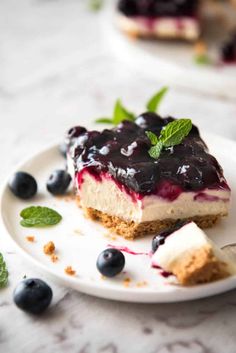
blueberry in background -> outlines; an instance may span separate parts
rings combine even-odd
[[[107,277],[113,277],[120,273],[123,269],[125,264],[125,258],[122,252],[116,249],[112,248],[109,248],[100,253],[98,257],[97,262],[97,268],[99,272],[103,275]]]
[[[56,195],[61,195],[65,194],[65,193],[68,188],[71,181],[71,177],[69,173],[65,170],[55,170],[50,176],[47,182],[47,189],[51,194]]]
[[[37,183],[34,177],[28,173],[20,171],[14,174],[10,179],[8,183],[8,185],[13,194],[18,197],[22,199],[29,199],[33,197],[37,192]]]
[[[53,296],[53,293],[51,289],[43,280],[37,279],[32,278],[30,279],[26,279],[20,282],[17,286],[14,291],[13,296],[14,301],[18,308],[19,308],[26,312],[37,315],[43,313],[47,308],[50,304]]]

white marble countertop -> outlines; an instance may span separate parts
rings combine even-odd
[[[138,111],[142,109],[142,102],[165,83],[153,81],[120,63],[113,55],[108,46],[103,33],[100,32],[99,14],[88,12],[86,0],[1,0],[0,5],[0,117],[1,124],[0,145],[0,176],[2,181],[8,175],[10,170],[16,163],[54,140],[60,140],[65,130],[74,124],[82,124],[91,125],[94,117],[110,112],[114,101],[118,97],[123,98],[125,102]],[[13,353],[49,353],[53,352],[82,353],[144,353],[218,353],[236,353],[235,321],[236,313],[236,290],[217,297],[185,303],[158,305],[144,305],[120,303],[94,298],[59,286],[51,280],[46,279],[54,290],[53,306],[43,317],[34,318],[25,314],[16,308],[12,300],[12,293],[14,288],[24,275],[45,277],[22,259],[5,239],[3,230],[1,227],[0,248],[5,257],[10,273],[9,284],[7,288],[0,291],[0,352]],[[162,112],[180,117],[190,117],[201,128],[236,140],[236,102],[173,88],[162,107]]]

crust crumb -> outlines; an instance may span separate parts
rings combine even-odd
[[[26,240],[30,242],[35,242],[35,237],[33,236],[26,236]]]
[[[84,233],[79,229],[75,229],[74,232],[75,234],[80,235],[84,235]]]
[[[125,278],[123,281],[123,286],[125,287],[129,287],[130,285],[131,279],[129,278]]]
[[[55,250],[55,246],[53,242],[52,241],[48,242],[48,243],[44,245],[43,250],[46,255],[51,255],[53,254]]]
[[[76,271],[72,269],[72,267],[71,266],[67,266],[64,270],[67,275],[74,276],[76,273]]]
[[[106,238],[113,241],[117,240],[117,236],[115,236],[115,235],[108,232],[109,233],[105,233],[104,236]]]
[[[52,254],[51,257],[51,261],[54,263],[58,261],[58,256],[54,254]]]
[[[140,281],[136,283],[136,287],[142,288],[140,287],[145,287],[149,284],[145,281]]]

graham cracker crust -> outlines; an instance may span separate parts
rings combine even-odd
[[[126,239],[130,239],[130,240],[147,235],[154,234],[163,230],[169,228],[175,224],[177,220],[170,219],[150,221],[150,222],[135,223],[134,221],[127,221],[115,216],[112,216],[92,208],[86,208],[85,211],[86,215],[93,220],[101,222],[105,227],[118,234],[122,236]],[[216,223],[223,215],[218,214],[216,215],[212,215],[198,216],[184,219],[187,221],[193,221],[201,228],[208,228],[213,227]]]
[[[180,284],[186,286],[199,284],[211,282],[228,277],[230,274],[225,263],[216,258],[211,247],[210,246],[206,246],[196,251],[195,250],[194,254],[186,254],[179,262],[172,265],[171,267],[171,271],[177,278]]]

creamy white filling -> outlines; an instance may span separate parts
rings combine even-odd
[[[108,214],[119,217],[128,221],[134,221],[138,223],[148,221],[168,219],[180,219],[197,216],[212,215],[216,214],[225,215],[228,213],[229,202],[230,192],[226,190],[212,190],[208,189],[204,190],[204,193],[209,196],[215,196],[220,199],[216,201],[210,201],[206,200],[202,201],[193,200],[197,193],[189,192],[183,192],[175,201],[169,201],[154,195],[146,196],[140,200],[134,200],[111,179],[105,177],[100,181],[98,181],[86,171],[83,175],[83,182],[78,188],[82,206],[87,208],[90,207]]]
[[[178,19],[167,17],[160,17],[156,19],[152,19],[151,26],[147,19],[147,21],[141,18],[133,18],[124,15],[120,14],[117,17],[117,21],[118,25],[122,30],[126,32],[134,35],[136,34],[144,36],[154,35],[158,37],[184,38],[188,40],[194,40],[198,38],[200,33],[199,21],[194,18],[182,17],[176,18]]]
[[[190,222],[178,230],[174,232],[166,238],[164,244],[159,246],[152,258],[152,266],[159,266],[165,270],[171,272],[173,265],[180,262],[187,254],[192,255],[198,250],[207,246],[212,249],[214,254],[218,260],[224,262],[228,264],[229,272],[235,272],[235,266],[219,247],[209,239],[205,233],[193,222]]]

